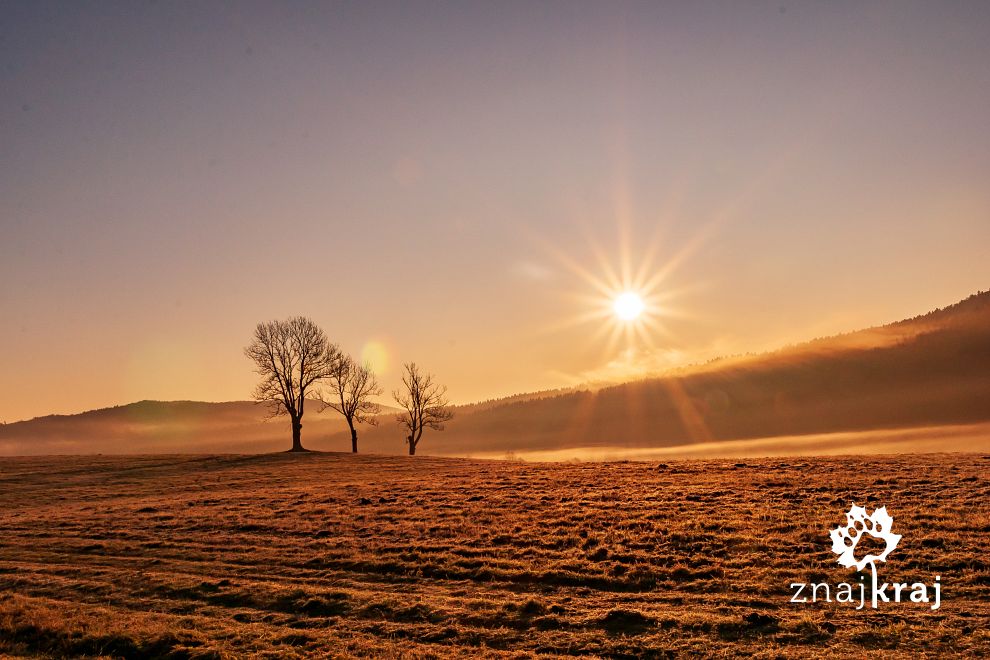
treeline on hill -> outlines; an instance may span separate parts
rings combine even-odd
[[[761,356],[727,359],[701,366],[690,372],[589,391],[575,392],[499,406],[472,414],[460,414],[443,437],[436,440],[432,451],[536,450],[583,446],[671,446],[685,443],[844,431],[977,422],[990,419],[990,293],[980,293],[954,306],[890,325],[815,341]],[[368,434],[369,446],[378,447],[374,433]]]

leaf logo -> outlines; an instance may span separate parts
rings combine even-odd
[[[876,508],[869,517],[865,508],[853,504],[846,514],[847,524],[831,531],[832,551],[838,555],[838,563],[845,567],[855,567],[857,571],[862,571],[868,564],[876,571],[876,561],[885,561],[890,552],[895,548],[902,537],[891,532],[893,520],[884,507]],[[886,544],[881,554],[867,554],[860,559],[856,558],[856,546],[865,534]]]
[[[837,561],[841,566],[865,573],[872,578],[869,582],[861,575],[858,580],[859,610],[866,607],[868,592],[871,609],[877,609],[880,603],[901,602],[907,599],[914,603],[931,603],[930,593],[934,593],[934,602],[930,610],[937,610],[941,605],[941,575],[936,575],[931,585],[918,581],[912,583],[891,581],[879,583],[877,562],[886,562],[889,555],[898,545],[903,536],[893,533],[893,519],[884,507],[879,507],[869,514],[865,508],[853,504],[846,514],[846,523],[830,531],[831,549],[838,557]],[[855,603],[854,592],[854,583],[843,582],[838,584],[835,591],[836,597],[833,602],[830,584],[823,582],[810,584],[802,582],[791,583],[790,587],[795,590],[791,603],[817,603],[819,591],[823,592],[825,602]],[[802,596],[807,588],[811,594]],[[859,543],[866,538],[867,543]]]

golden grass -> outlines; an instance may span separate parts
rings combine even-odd
[[[283,454],[258,456],[63,457],[0,459],[0,654],[121,657],[494,656],[573,655],[632,657],[691,654],[760,656],[981,655],[990,653],[988,457],[977,454],[701,461],[634,463],[537,464],[430,458]],[[852,502],[887,506],[903,539],[883,570],[885,578],[929,581],[941,574],[944,594],[941,610],[903,602],[872,613],[837,604],[790,605],[790,581],[853,581],[854,575],[836,564],[827,537]]]

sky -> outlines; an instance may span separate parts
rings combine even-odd
[[[751,352],[921,314],[990,286],[990,4],[983,2],[761,3],[471,2],[11,2],[0,4],[0,421],[147,400],[247,400],[256,378],[243,351],[257,322],[294,315],[311,316],[346,352],[374,363],[387,392],[396,386],[402,362],[415,361],[445,384],[454,403],[582,383],[633,378],[722,355]],[[628,288],[645,298],[646,315],[629,325],[609,313],[610,299]]]

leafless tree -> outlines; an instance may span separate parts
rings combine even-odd
[[[397,416],[397,421],[407,429],[409,433],[406,439],[410,455],[414,455],[425,428],[443,430],[445,422],[454,417],[446,398],[446,387],[433,382],[433,375],[421,373],[415,363],[406,363],[403,378],[404,390],[395,390],[392,395],[396,401],[406,412]]]
[[[303,317],[293,317],[285,321],[273,321],[257,324],[252,342],[245,350],[245,354],[254,361],[261,379],[253,394],[255,401],[269,403],[271,416],[287,414],[291,422],[293,442],[292,451],[306,451],[301,444],[302,421],[307,396],[319,381],[329,377],[338,366],[343,356],[337,347],[329,342],[324,332],[310,319]]]
[[[358,365],[351,357],[344,357],[328,377],[328,392],[319,394],[324,407],[328,407],[343,415],[350,429],[353,453],[358,453],[356,424],[363,423],[376,426],[378,421],[375,417],[381,410],[379,404],[371,401],[371,397],[382,395],[382,391],[369,365]]]

